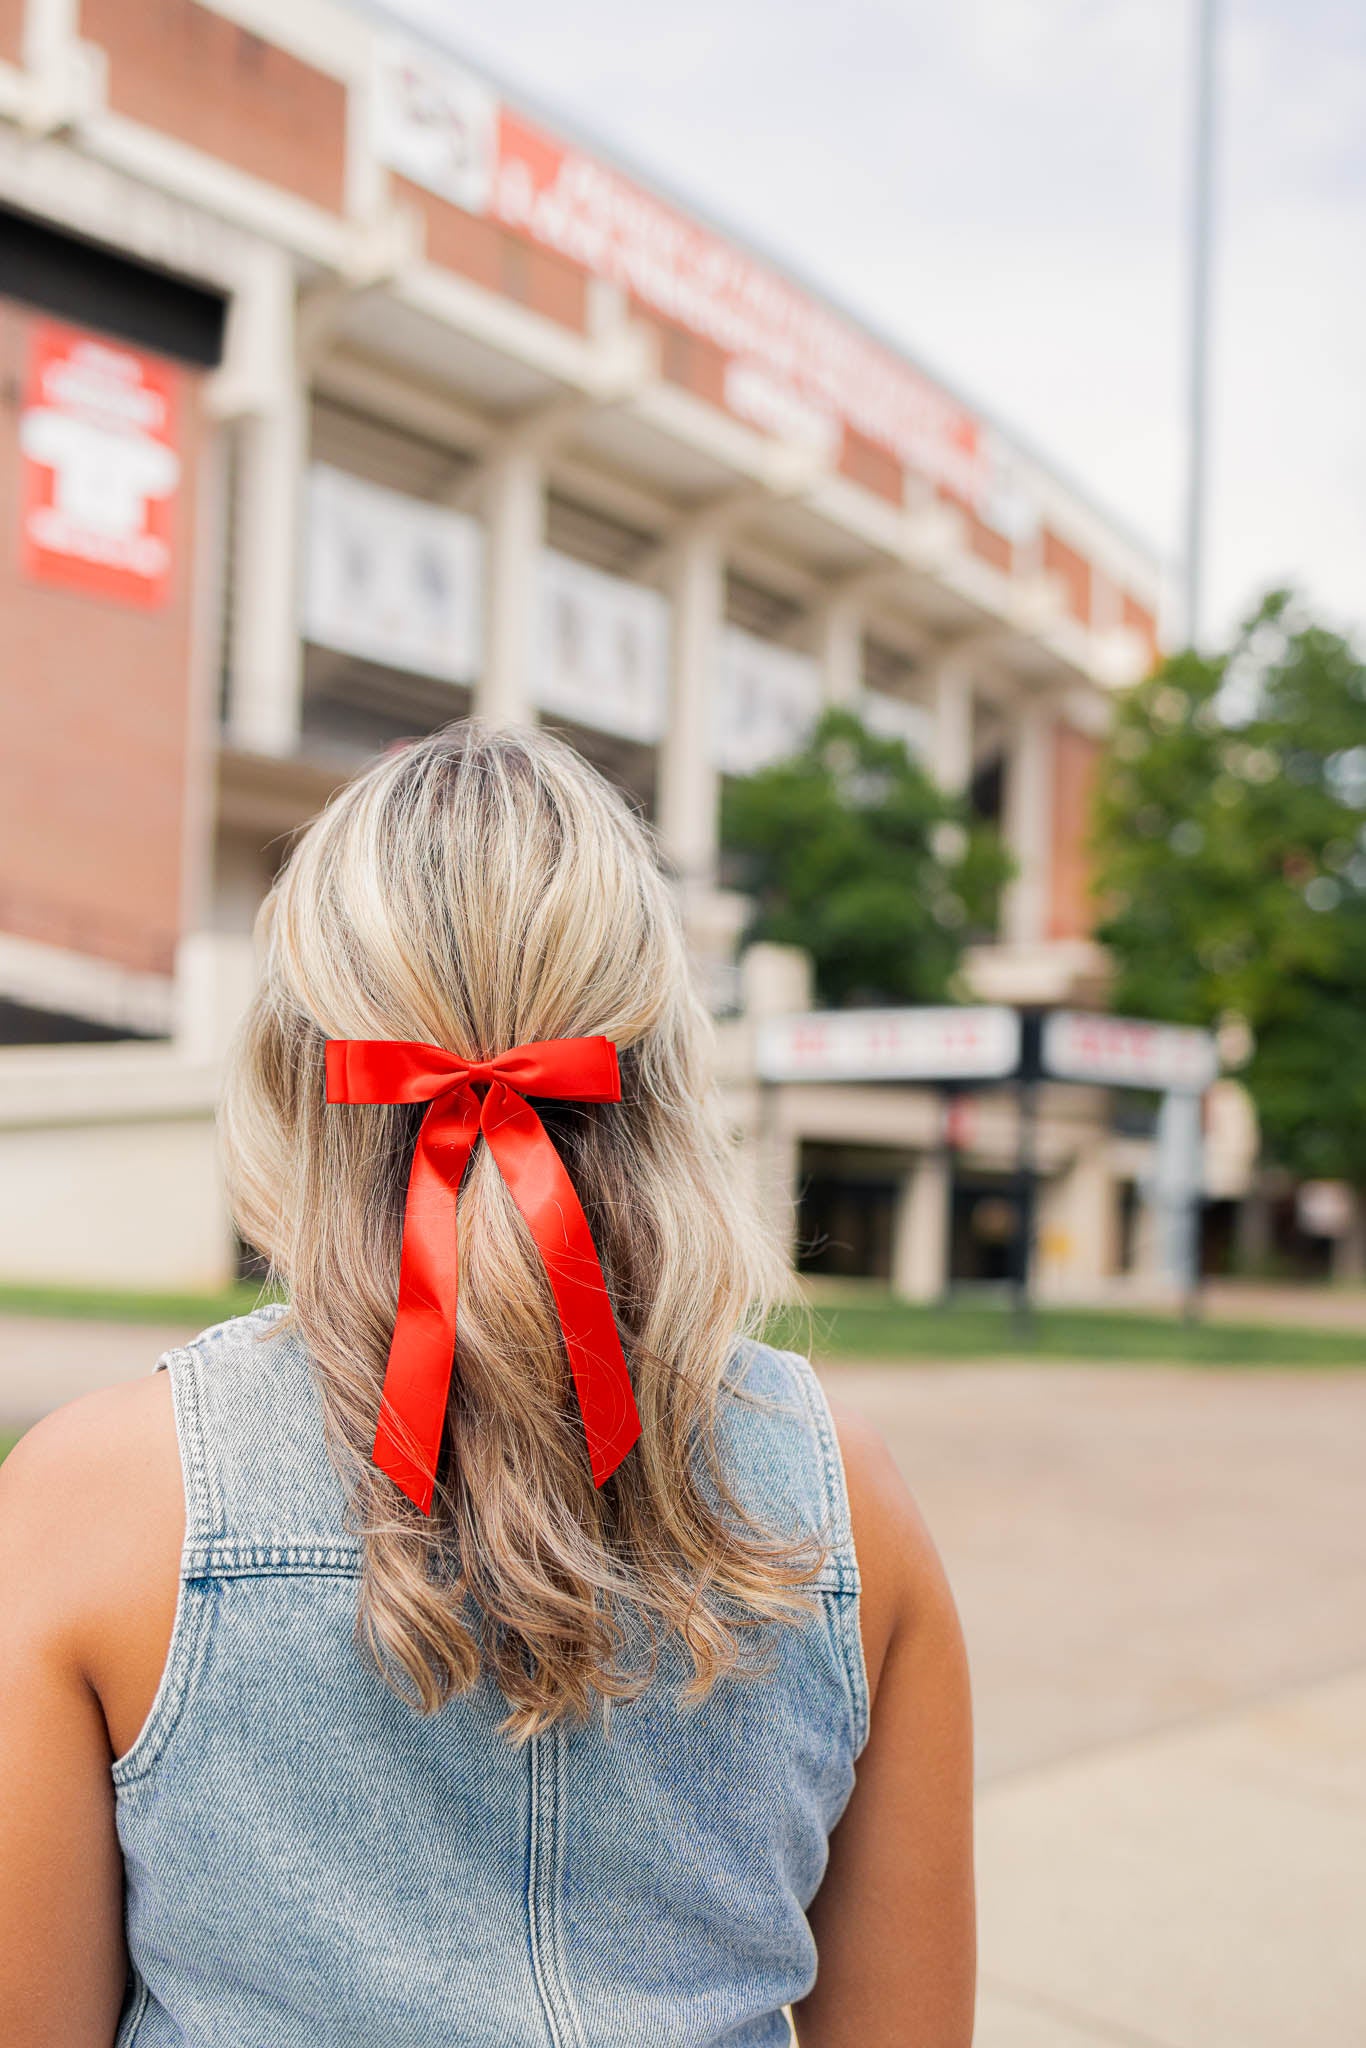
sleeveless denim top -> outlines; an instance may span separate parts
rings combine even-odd
[[[728,1371],[719,1432],[727,1475],[741,1500],[775,1529],[824,1528],[834,1539],[811,1618],[777,1630],[771,1676],[725,1679],[691,1708],[677,1701],[681,1653],[644,1695],[585,1726],[561,1724],[518,1747],[497,1731],[507,1707],[488,1678],[424,1719],[386,1687],[354,1645],[359,1559],[326,1447],[309,1354],[275,1304],[215,1326],[158,1361],[171,1376],[188,1520],[169,1659],[144,1728],[112,1769],[124,1866],[130,1981],[114,2048],[615,2048],[754,2048],[791,2039],[783,2008],[812,1987],[817,1959],[805,1912],[825,1871],[828,1835],[848,1801],[869,1719],[859,1628],[859,1583],[838,1444],[819,1381],[804,1358],[752,1342],[738,1343]]]

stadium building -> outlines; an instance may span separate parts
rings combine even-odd
[[[866,1079],[761,1080],[755,1051],[764,1027],[810,1003],[800,957],[761,947],[733,958],[745,904],[721,884],[716,824],[721,783],[790,751],[822,704],[845,703],[921,752],[941,782],[999,821],[1019,865],[996,936],[970,953],[970,984],[983,1004],[1095,1004],[1106,964],[1089,934],[1083,838],[1091,782],[1114,691],[1146,671],[1157,647],[1158,572],[1144,549],[1006,432],[806,283],[396,20],[328,0],[0,0],[0,778],[0,1265],[6,1278],[195,1286],[221,1283],[242,1259],[222,1206],[212,1115],[224,1045],[253,981],[252,917],[294,830],[377,749],[465,714],[551,721],[647,809],[676,868],[734,1118],[776,1203],[801,1202],[798,1234],[826,1268],[885,1276],[911,1297],[998,1271],[1015,1138],[1013,1099],[991,1089],[956,1099],[951,1160],[939,1090]],[[1035,1142],[1043,1177],[1039,1282],[1060,1295],[1144,1270],[1149,1136],[1118,1121],[1110,1091],[1076,1086],[1042,1089]]]

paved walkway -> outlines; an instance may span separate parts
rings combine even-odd
[[[882,1427],[926,1513],[957,1589],[972,1658],[977,1725],[981,1990],[976,2048],[1351,2048],[1366,2043],[1366,1946],[1359,1931],[1366,1892],[1366,1523],[1361,1476],[1366,1429],[1366,1372],[1066,1365],[830,1367],[824,1377]],[[0,1428],[16,1426],[80,1389],[144,1372],[189,1330],[0,1317]]]
[[[1366,1428],[1366,1374],[1174,1368],[971,1366],[831,1369],[823,1375],[883,1428],[929,1519],[957,1590],[973,1665],[980,1785],[978,1813],[981,1987],[976,2048],[1299,2048],[1366,2043],[1366,1946],[1359,1931],[1366,1892],[1366,1523],[1361,1475]]]
[[[153,1371],[161,1353],[195,1335],[200,1325],[155,1326],[0,1314],[0,1431],[24,1429],[49,1409],[80,1394]]]

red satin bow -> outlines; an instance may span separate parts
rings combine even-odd
[[[540,1250],[553,1291],[586,1434],[595,1485],[601,1487],[637,1440],[641,1427],[599,1261],[578,1196],[540,1118],[521,1092],[589,1102],[621,1099],[616,1046],[604,1036],[532,1042],[485,1061],[467,1061],[438,1046],[414,1041],[330,1040],[325,1044],[327,1103],[430,1103],[417,1138],[407,1188],[396,1319],[382,1394],[373,1458],[425,1515],[430,1512],[454,1355],[457,1296],[456,1203],[459,1184],[480,1130]]]

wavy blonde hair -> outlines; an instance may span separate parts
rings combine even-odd
[[[234,1220],[288,1295],[287,1317],[313,1358],[329,1446],[363,1550],[358,1638],[395,1690],[428,1713],[490,1671],[510,1707],[503,1727],[516,1738],[639,1692],[654,1678],[663,1642],[678,1639],[692,1662],[685,1694],[700,1698],[723,1673],[762,1671],[764,1631],[808,1613],[820,1542],[768,1530],[742,1509],[723,1471],[714,1428],[728,1358],[789,1287],[788,1266],[742,1175],[710,1074],[711,1021],[690,983],[677,900],[639,816],[575,751],[546,732],[459,722],[383,757],[336,795],[302,834],[257,917],[262,977],[230,1053],[219,1126]],[[324,1042],[330,1037],[420,1039],[480,1059],[529,1041],[602,1033],[619,1048],[621,1103],[538,1105],[580,1195],[600,1256],[642,1420],[642,1438],[601,1491],[593,1485],[551,1292],[535,1244],[486,1147],[477,1144],[458,1204],[459,1328],[445,1439],[431,1519],[423,1518],[369,1459],[395,1312],[406,1177],[424,1105],[324,1105]]]

